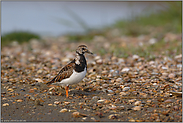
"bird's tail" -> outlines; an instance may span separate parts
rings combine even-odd
[[[50,81],[45,84],[49,85],[55,82],[56,77],[55,77]]]

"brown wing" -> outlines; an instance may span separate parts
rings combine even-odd
[[[51,81],[47,83],[48,85],[52,83],[59,82],[64,79],[67,78],[69,78],[73,72],[73,66],[75,65],[75,61],[74,60],[68,64],[61,69],[59,73],[58,73],[56,77],[54,77]]]

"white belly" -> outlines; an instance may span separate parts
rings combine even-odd
[[[84,71],[79,73],[75,72],[75,70],[73,70],[73,74],[68,78],[61,81],[60,84],[65,85],[75,84],[81,82],[79,81],[83,81],[81,80],[85,77],[86,73],[86,69],[85,67]]]

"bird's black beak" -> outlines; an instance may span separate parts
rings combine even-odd
[[[88,50],[85,52],[93,55],[93,53]]]

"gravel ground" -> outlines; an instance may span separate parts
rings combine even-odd
[[[87,74],[83,81],[75,85],[70,86],[69,91],[69,98],[65,97],[65,89],[56,85],[47,86],[45,83],[49,81],[59,72],[60,68],[73,58],[75,54],[75,50],[80,43],[78,42],[69,43],[63,36],[57,39],[48,38],[43,41],[32,40],[28,43],[19,45],[15,41],[11,46],[3,47],[1,51],[1,121],[82,121],[104,121],[157,122],[182,122],[182,54],[176,55],[171,58],[163,55],[159,55],[153,60],[147,60],[146,58],[133,54],[125,58],[120,58],[108,53],[102,56],[100,56],[96,49],[103,45],[105,48],[110,47],[110,42],[105,42],[104,44],[102,37],[95,39],[96,41],[85,43],[90,51],[94,52],[95,56],[87,55],[88,69]]]

